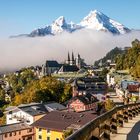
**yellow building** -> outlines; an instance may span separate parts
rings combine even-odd
[[[37,127],[36,130],[35,134],[36,132],[36,140],[64,140],[63,136],[63,132],[61,131],[54,130],[50,130],[45,128]]]
[[[69,112],[58,111],[54,111],[52,112],[51,112],[46,115],[32,124],[35,128],[35,134],[36,140],[64,140],[65,137],[70,134],[74,131],[77,130],[90,121],[96,117],[96,116],[90,113],[86,113],[82,112],[83,113]]]

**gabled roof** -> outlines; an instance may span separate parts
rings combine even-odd
[[[60,67],[59,63],[57,61],[53,60],[47,60],[46,62],[46,66],[49,67]]]
[[[0,126],[0,134],[11,132],[15,131],[22,130],[29,128],[33,128],[32,127],[25,123],[16,123],[12,124],[4,125]]]
[[[47,109],[44,105],[45,104],[39,103],[31,103],[29,104],[22,104],[16,107],[7,108],[6,110],[7,110],[5,113],[12,111],[12,112],[16,112],[20,110],[21,110],[32,116],[34,116],[44,114],[49,111]]]
[[[68,104],[69,104],[78,99],[79,100],[84,104],[87,105],[87,104],[91,104],[98,101],[98,99],[89,93],[85,94],[87,95],[81,95],[73,97],[69,100]]]

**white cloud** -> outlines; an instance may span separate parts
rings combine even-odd
[[[26,66],[37,65],[41,65],[48,59],[56,59],[60,62],[66,60],[68,51],[71,52],[73,51],[75,54],[80,53],[82,58],[84,58],[87,63],[92,64],[94,63],[94,61],[104,56],[108,51],[117,46],[119,47],[130,46],[132,41],[136,38],[140,40],[140,32],[133,32],[128,34],[117,36],[113,36],[112,34],[108,33],[94,31],[88,30],[81,30],[71,34],[67,33],[64,33],[60,35],[52,37],[52,36],[43,37],[27,38],[23,38],[1,39],[0,42],[0,71],[17,69]]]

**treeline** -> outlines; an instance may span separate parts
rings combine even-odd
[[[132,46],[126,53],[118,55],[116,59],[116,69],[118,70],[129,69],[132,76],[134,76],[136,78],[140,78],[140,41],[136,39],[137,40],[135,40],[132,42]]]
[[[97,66],[101,65],[99,64],[102,63],[102,66],[107,66],[108,64],[108,62],[106,61],[110,60],[111,62],[115,62],[116,57],[120,54],[123,54],[125,52],[120,48],[116,47],[110,51],[106,54],[107,55],[102,58],[96,61],[95,61],[94,65]]]

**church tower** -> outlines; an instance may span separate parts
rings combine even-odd
[[[78,55],[76,58],[76,64],[78,68],[81,68],[81,58],[79,52]]]
[[[68,51],[67,61],[66,59],[66,64],[70,65],[71,61],[70,59],[70,55]]]
[[[68,51],[68,60],[67,58],[68,63],[66,64],[70,64],[70,56]]]
[[[72,51],[72,56],[71,65],[75,65],[75,61],[73,52]]]

